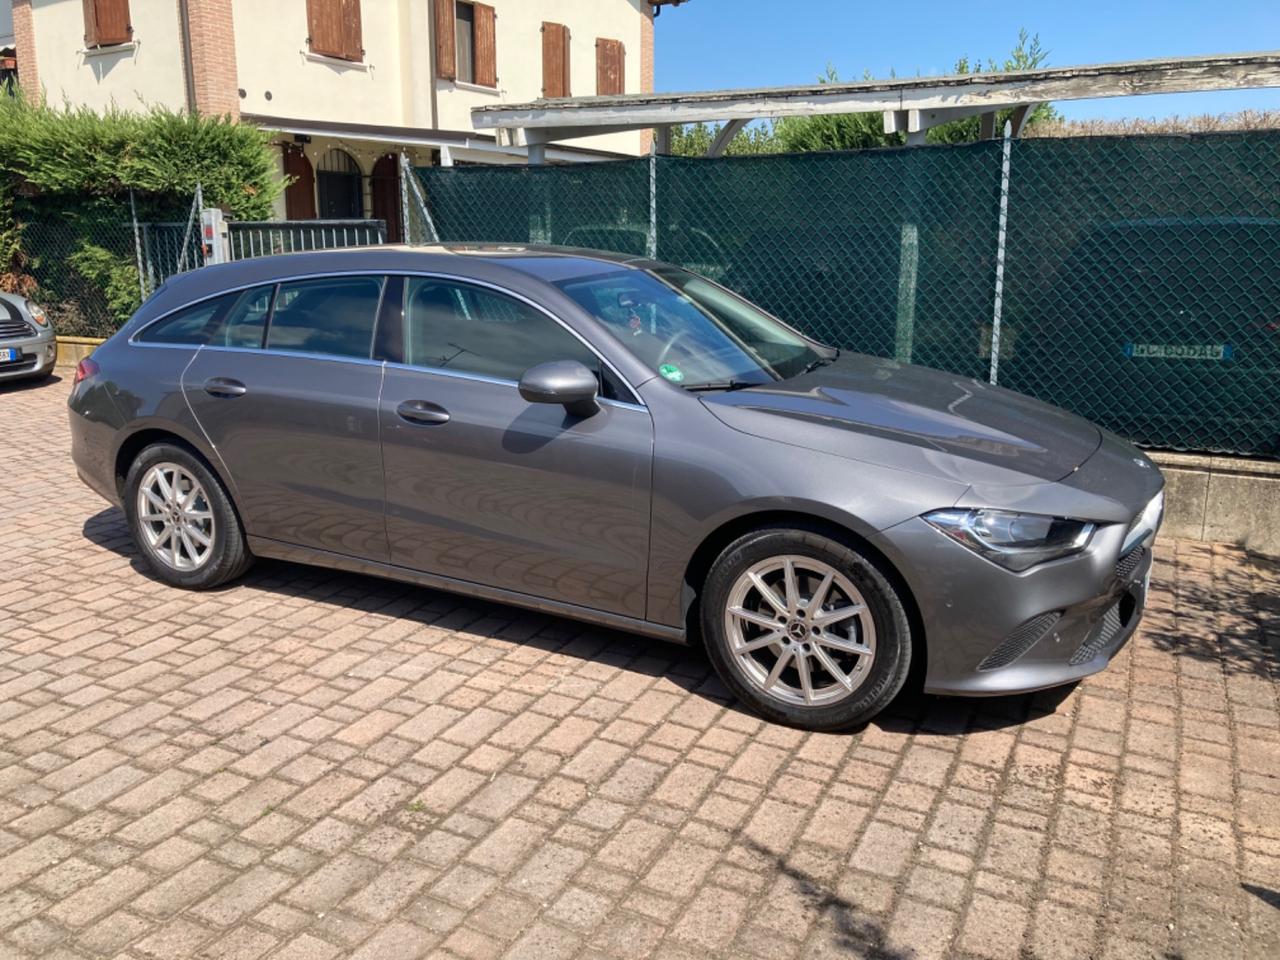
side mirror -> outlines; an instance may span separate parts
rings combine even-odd
[[[581,417],[589,417],[597,411],[598,382],[595,374],[580,362],[573,360],[545,362],[528,369],[521,378],[518,385],[520,396],[530,403],[562,404],[570,414]]]

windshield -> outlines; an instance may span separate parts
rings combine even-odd
[[[646,270],[624,270],[559,281],[556,285],[602,323],[637,357],[654,372],[685,388],[731,387],[761,384],[791,378],[828,358],[804,338],[745,301],[705,279],[671,266]]]

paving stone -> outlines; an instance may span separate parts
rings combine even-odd
[[[209,594],[169,589],[142,572],[122,515],[79,484],[67,455],[66,378],[23,389],[0,388],[0,407],[24,444],[0,450],[0,501],[9,505],[0,550],[0,955],[129,958],[548,957],[705,960],[870,956],[926,958],[1269,957],[1280,955],[1273,891],[1280,887],[1280,658],[1280,566],[1230,546],[1160,540],[1146,622],[1105,672],[1063,691],[974,702],[908,695],[886,717],[852,733],[814,735],[766,723],[731,704],[698,652],[405,585],[282,563],[263,563],[235,584]]]

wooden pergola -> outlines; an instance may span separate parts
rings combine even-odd
[[[472,109],[474,128],[495,133],[499,145],[527,148],[530,163],[544,162],[547,145],[579,137],[652,128],[658,132],[657,149],[663,153],[672,126],[701,122],[724,122],[724,126],[707,154],[718,157],[743,126],[757,119],[854,113],[883,113],[886,132],[905,132],[908,144],[923,143],[928,128],[966,116],[981,115],[983,136],[995,136],[995,117],[998,111],[1012,110],[1013,134],[1018,135],[1034,107],[1043,102],[1236,89],[1280,87],[1280,51],[1123,62],[1019,71],[682,93],[653,93],[538,100],[520,104],[498,104]]]

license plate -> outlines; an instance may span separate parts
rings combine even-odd
[[[17,361],[21,359],[21,351],[15,348],[4,348],[0,350],[0,363],[11,362]]]

